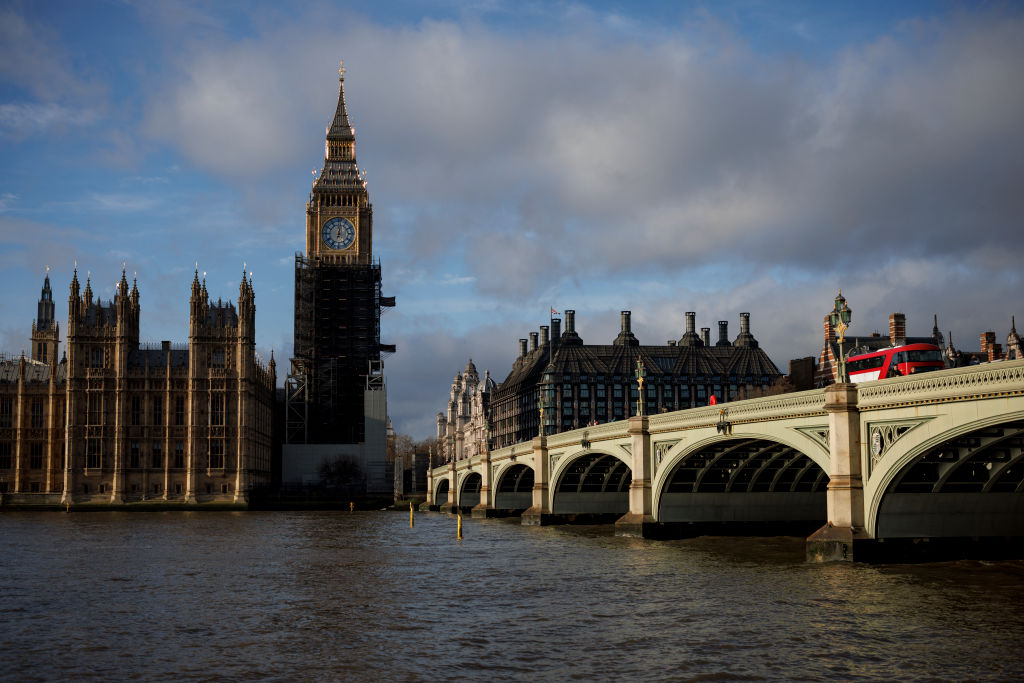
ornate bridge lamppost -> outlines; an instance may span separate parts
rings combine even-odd
[[[829,318],[832,328],[838,332],[839,352],[839,358],[837,359],[838,371],[837,382],[847,382],[845,357],[843,347],[846,331],[852,318],[852,312],[847,303],[840,290],[834,301],[834,310],[829,314]]]
[[[646,376],[645,366],[641,358],[638,357],[636,363],[635,375],[638,385],[637,415],[642,417],[645,397],[643,387]]]

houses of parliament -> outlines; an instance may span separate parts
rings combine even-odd
[[[265,365],[255,353],[255,297],[250,276],[243,271],[236,302],[212,301],[197,267],[190,287],[188,343],[140,344],[140,291],[123,270],[111,301],[95,298],[88,276],[83,289],[76,270],[69,281],[67,327],[63,353],[49,273],[45,278],[35,320],[31,326],[31,354],[0,357],[0,504],[117,504],[148,501],[188,504],[208,502],[246,504],[254,490],[271,482],[297,486],[317,483],[323,467],[343,460],[360,472],[362,479],[345,483],[371,493],[392,490],[385,468],[386,402],[382,357],[396,348],[380,342],[380,311],[395,304],[394,297],[382,296],[380,263],[372,257],[372,209],[365,179],[356,166],[355,139],[344,97],[344,68],[340,68],[337,104],[325,137],[324,164],[306,203],[306,250],[295,257],[295,352],[286,374],[284,412],[274,425],[277,372],[273,355]],[[282,462],[276,466],[274,436],[284,431],[284,444],[276,446]]]
[[[76,269],[69,284],[65,351],[61,353],[60,331],[49,275],[44,280],[35,320],[31,326],[31,354],[0,360],[0,492],[4,503],[49,504],[107,503],[114,504],[148,500],[187,503],[215,502],[244,503],[254,487],[270,482],[271,424],[276,372],[273,356],[265,366],[255,353],[255,296],[250,279],[243,273],[236,302],[212,302],[203,279],[195,272],[189,298],[190,316],[187,344],[139,344],[141,297],[135,281],[129,286],[124,271],[110,302],[94,297],[89,278],[82,289]]]

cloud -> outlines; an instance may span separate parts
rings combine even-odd
[[[96,122],[99,118],[96,112],[87,109],[66,107],[51,102],[45,103],[26,102],[28,103],[0,104],[0,136],[18,138],[53,130],[88,126]]]
[[[820,347],[820,321],[840,285],[855,309],[854,329],[885,328],[888,313],[902,309],[915,333],[928,333],[933,311],[966,341],[1007,317],[1006,305],[1020,288],[1024,162],[1024,91],[1016,85],[1024,58],[1024,18],[1015,8],[954,13],[886,28],[834,52],[769,51],[711,8],[661,22],[573,5],[503,5],[439,12],[456,20],[377,18],[323,5],[288,13],[259,6],[241,21],[237,11],[179,2],[137,6],[142,25],[164,41],[159,64],[143,63],[135,75],[145,99],[140,135],[130,101],[116,127],[94,137],[109,161],[128,166],[170,148],[158,167],[141,163],[126,176],[158,177],[171,164],[180,167],[166,187],[137,181],[64,193],[61,207],[90,230],[77,244],[98,270],[118,269],[106,250],[114,243],[157,271],[160,260],[189,265],[189,273],[147,274],[147,308],[178,339],[184,314],[181,295],[197,252],[209,263],[260,259],[262,317],[277,349],[289,344],[291,250],[302,248],[303,203],[335,101],[337,59],[347,60],[346,94],[375,209],[375,254],[383,259],[386,293],[398,295],[398,307],[383,318],[385,340],[399,343],[399,353],[387,360],[392,415],[399,429],[425,437],[453,376],[469,356],[501,380],[514,356],[517,339],[544,323],[548,306],[575,308],[585,341],[608,343],[618,330],[618,310],[633,309],[634,329],[646,344],[681,336],[684,310],[696,310],[702,327],[751,311],[755,334],[780,366]],[[59,47],[61,37],[8,11],[0,22],[0,76],[27,94],[0,104],[0,135],[10,138],[51,132],[104,120],[103,88],[92,95]],[[4,221],[0,229],[26,233],[5,250],[6,264],[47,258],[45,243],[64,239],[45,225]],[[789,11],[775,10],[778,25],[824,46],[836,32],[821,18],[802,26]],[[175,226],[164,241],[136,242],[135,214],[150,211]],[[33,200],[20,186],[0,198],[0,216],[8,218]]]
[[[814,270],[831,268],[867,246],[887,258],[895,252],[920,256],[961,254],[997,244],[1019,251],[1023,238],[1014,219],[1024,208],[1024,195],[1014,190],[1024,181],[1024,91],[1016,87],[1017,65],[1024,61],[1024,19],[997,13],[955,16],[945,23],[915,23],[819,65],[757,54],[734,37],[714,45],[682,27],[645,44],[616,22],[588,12],[558,34],[541,32],[506,35],[480,24],[427,21],[413,27],[390,28],[347,16],[331,33],[305,22],[271,28],[256,39],[210,47],[185,65],[169,100],[151,113],[152,129],[176,144],[195,162],[226,177],[250,178],[317,157],[306,131],[324,125],[333,106],[326,68],[342,44],[349,58],[348,97],[363,164],[370,164],[370,190],[406,212],[377,220],[438,244],[464,244],[467,269],[484,292],[533,293],[552,271],[590,276],[644,266],[669,271],[687,263],[738,260]]]

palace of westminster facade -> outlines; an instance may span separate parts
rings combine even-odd
[[[255,353],[255,295],[250,281],[243,272],[237,303],[211,302],[204,282],[195,273],[191,288],[188,344],[139,344],[140,294],[135,282],[129,287],[124,271],[111,302],[94,299],[89,279],[82,290],[75,270],[69,288],[65,354],[59,355],[60,336],[49,276],[45,280],[31,332],[31,356],[0,360],[0,492],[8,503],[121,503],[146,500],[177,502],[245,502],[251,489],[270,482],[272,418],[276,372],[273,356],[265,366]]]

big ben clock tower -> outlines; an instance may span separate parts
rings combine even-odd
[[[344,94],[344,67],[339,69],[340,83],[337,107],[332,121],[326,132],[324,165],[314,184],[307,207],[306,257],[319,259],[323,264],[347,264],[372,263],[372,210],[364,178],[359,172],[356,160],[354,131],[349,121]]]
[[[394,351],[394,346],[380,344],[380,307],[394,305],[394,298],[381,296],[381,265],[372,258],[373,212],[364,175],[357,167],[354,131],[349,121],[344,92],[344,68],[340,68],[338,98],[334,115],[326,132],[323,168],[315,178],[306,207],[305,254],[296,254],[295,285],[294,353],[286,386],[286,444],[360,444],[361,452],[382,451],[386,417],[381,353]],[[373,464],[367,459],[363,468],[368,482],[374,479]]]

